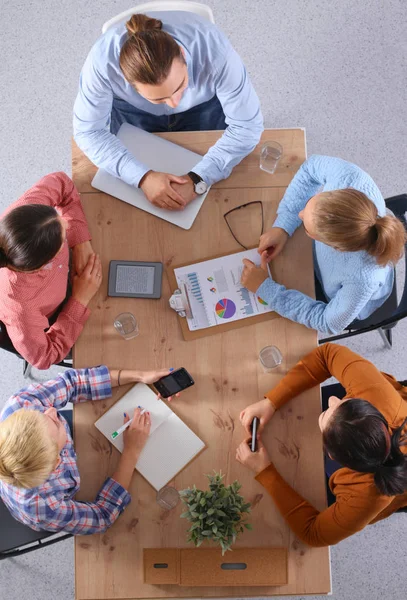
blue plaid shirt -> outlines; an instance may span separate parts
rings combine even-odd
[[[47,481],[40,486],[32,489],[19,488],[0,481],[0,494],[3,501],[13,516],[19,521],[38,531],[43,530],[55,532],[63,531],[83,535],[103,532],[113,524],[131,500],[131,494],[112,478],[107,479],[98,494],[94,502],[84,502],[73,500],[80,486],[80,480],[73,443],[68,424],[62,415],[58,415],[66,429],[67,441],[60,455],[60,462]],[[91,400],[102,400],[111,397],[111,383],[109,371],[106,366],[78,370],[70,369],[49,382],[29,386],[10,398],[0,414],[0,422],[21,408],[43,412],[50,407],[61,409],[70,401],[76,403]]]

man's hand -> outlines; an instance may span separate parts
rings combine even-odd
[[[251,292],[256,293],[261,284],[269,277],[267,265],[267,257],[265,251],[261,256],[261,267],[256,266],[253,262],[247,259],[243,259],[244,268],[242,272],[241,279],[241,284]]]
[[[258,431],[258,439],[265,426],[275,413],[275,409],[272,403],[268,399],[264,399],[248,406],[240,413],[240,420],[242,425],[250,436],[251,432],[251,427],[254,417],[257,417],[260,421]]]
[[[124,450],[131,455],[134,460],[135,465],[147,441],[150,432],[151,422],[150,414],[147,412],[142,415],[140,409],[136,407],[130,426],[123,432]],[[125,414],[124,423],[128,422],[130,419],[129,415]]]
[[[257,475],[271,464],[271,462],[267,452],[261,440],[256,441],[258,449],[256,452],[252,452],[249,446],[250,438],[248,438],[239,445],[236,451],[236,460],[251,470]]]
[[[74,246],[72,250],[72,259],[73,275],[82,275],[83,272],[88,262],[90,257],[94,252],[90,241],[85,241],[87,242],[80,243]]]
[[[275,258],[280,254],[284,247],[289,237],[288,233],[284,229],[277,227],[273,227],[268,231],[261,236],[259,243],[258,253],[262,255],[262,257],[265,252],[266,259],[268,263]]]
[[[82,304],[83,306],[87,306],[100,287],[102,280],[102,271],[101,262],[99,256],[92,254],[89,259],[81,275],[75,275],[73,280],[72,291],[72,297]]]
[[[198,196],[195,191],[195,188],[193,182],[189,176],[184,176],[185,183],[182,184],[172,183],[171,186],[175,191],[183,197],[185,202],[185,206],[188,204]]]
[[[150,171],[143,176],[139,185],[147,198],[153,205],[170,210],[182,210],[185,206],[187,202],[181,194],[173,188],[172,184],[177,184],[180,186],[186,185],[189,178],[181,177],[166,173]]]

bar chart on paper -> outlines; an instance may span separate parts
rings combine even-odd
[[[185,285],[187,292],[192,315],[192,319],[188,319],[188,323],[190,330],[196,330],[206,328],[212,326],[208,316],[201,286],[198,274],[195,270],[190,272],[187,271],[182,279],[178,281],[179,285],[182,281]]]
[[[189,289],[196,302],[203,304],[203,300],[202,293],[197,274],[198,273],[194,272],[188,274],[187,277],[189,285]]]
[[[186,288],[193,318],[187,318],[188,326],[191,331],[202,329],[246,318],[271,311],[266,302],[242,286],[240,282],[243,266],[242,262],[243,258],[247,258],[259,265],[259,256],[256,249],[253,249],[187,266],[174,269],[178,285],[184,284]]]
[[[251,299],[250,292],[245,288],[241,288],[237,290],[242,302],[242,309],[243,313],[247,316],[253,315],[254,314],[254,310],[253,305]]]

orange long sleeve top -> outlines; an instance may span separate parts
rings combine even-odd
[[[320,512],[290,486],[280,475],[272,463],[255,477],[270,494],[283,517],[298,538],[309,545],[316,547],[335,544],[361,530],[367,525],[387,517],[400,508],[407,505],[407,492],[401,495],[389,497],[380,494],[374,483],[373,474],[356,472],[348,468],[340,468],[330,477],[329,485],[337,501],[325,510]],[[403,387],[391,376],[381,372],[371,363],[345,347],[329,343],[321,346],[303,358],[266,396],[277,409],[303,391],[319,384],[333,375],[346,390],[346,398],[359,398],[370,401],[385,417],[392,432],[399,427],[407,416],[407,387]],[[402,451],[407,452],[405,446]]]

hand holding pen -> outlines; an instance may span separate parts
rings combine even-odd
[[[150,413],[139,407],[135,409],[133,418],[131,420],[128,414],[124,414],[124,425],[116,432],[119,436],[123,432],[124,452],[133,453],[135,462],[136,463],[141,452],[149,436],[151,425]]]
[[[119,436],[131,425],[132,421],[125,412],[124,415],[125,421],[123,425],[111,434],[111,439],[115,439]],[[140,416],[141,416],[146,413],[146,411],[143,407],[139,406],[135,410],[134,416],[136,416],[136,410],[140,408]]]

